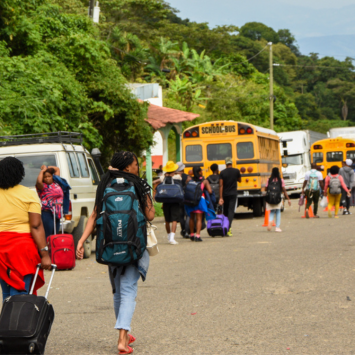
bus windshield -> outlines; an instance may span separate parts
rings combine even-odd
[[[343,160],[343,152],[339,151],[335,151],[337,152],[327,152],[326,156],[327,162],[342,162]]]
[[[296,155],[283,156],[282,158],[282,162],[283,164],[296,165],[303,165],[303,155],[301,154],[298,154]]]

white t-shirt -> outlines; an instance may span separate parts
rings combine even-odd
[[[309,170],[311,171],[306,172],[305,176],[304,180],[305,178],[305,181],[309,181],[310,176],[312,172],[316,172],[318,180],[319,181],[323,181],[323,178],[322,173],[314,169]]]

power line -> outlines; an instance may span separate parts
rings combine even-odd
[[[276,67],[295,67],[306,68],[310,68],[314,69],[317,68],[334,69],[352,69],[348,67],[331,66],[327,66],[309,65],[298,65],[282,64],[274,63],[273,66]]]
[[[265,47],[252,57],[241,62],[237,63],[230,64],[232,65],[230,66],[234,65],[238,65],[243,63],[248,62],[256,57],[262,53],[268,46],[267,44]]]

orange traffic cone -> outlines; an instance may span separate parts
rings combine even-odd
[[[328,210],[328,204],[323,211],[323,212],[327,212]],[[328,195],[327,197],[327,201],[329,204]]]
[[[312,206],[310,206],[308,210],[309,218],[313,218],[314,216],[312,208]],[[302,218],[306,218],[306,210],[305,208],[305,213],[303,217],[302,215]]]
[[[267,210],[266,208],[265,213],[264,224],[261,226],[266,227],[270,224],[269,223],[270,210]],[[273,220],[273,226],[276,226],[275,222]]]

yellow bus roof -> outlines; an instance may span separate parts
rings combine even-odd
[[[324,144],[337,142],[342,143],[346,143],[348,142],[355,143],[355,140],[348,138],[336,137],[338,138],[328,138],[321,140],[317,141],[314,143],[313,143],[311,147],[315,146],[313,145]]]
[[[247,125],[254,129],[257,133],[258,132],[277,136],[277,133],[273,130],[266,128],[254,125],[250,123],[237,121],[229,120],[227,121],[219,121],[207,122],[192,126],[184,130],[184,132],[192,129],[198,127],[214,125],[218,125],[234,124],[240,124]]]

